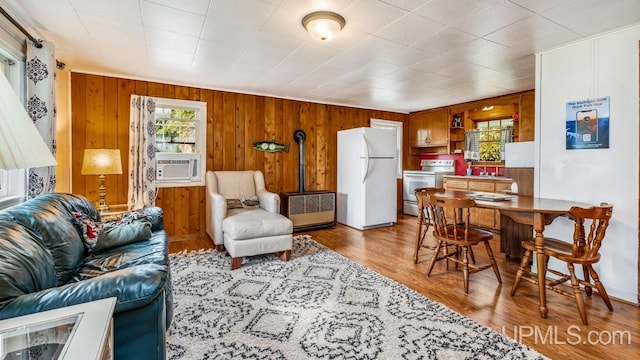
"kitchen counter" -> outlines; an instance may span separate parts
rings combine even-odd
[[[479,180],[483,180],[502,181],[513,182],[513,179],[504,176],[478,175],[469,175],[471,176],[463,175],[443,175],[443,178],[449,178],[466,179]]]

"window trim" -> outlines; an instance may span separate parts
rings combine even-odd
[[[194,154],[168,153],[156,153],[156,161],[159,154],[165,154],[172,159],[178,159],[182,158],[187,159],[197,158],[199,162],[198,171],[198,176],[189,180],[177,181],[166,180],[166,181],[156,179],[156,187],[161,188],[178,187],[205,186],[206,159],[207,129],[207,103],[202,101],[185,100],[165,98],[153,97],[157,107],[169,107],[194,110],[196,111],[196,151]]]

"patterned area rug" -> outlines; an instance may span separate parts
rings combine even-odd
[[[275,254],[247,258],[239,270],[229,271],[230,258],[212,250],[171,255],[171,268],[174,287],[175,314],[168,341],[168,359],[468,359],[543,359],[542,355],[427,298],[407,287],[357,264],[317,243],[308,236],[296,236],[290,262],[282,262]]]

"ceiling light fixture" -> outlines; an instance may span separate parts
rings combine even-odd
[[[333,12],[323,11],[317,11],[319,12],[314,12],[307,15],[302,19],[302,25],[313,37],[323,41],[331,40],[345,25],[345,19],[340,15]]]

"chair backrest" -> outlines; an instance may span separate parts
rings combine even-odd
[[[262,172],[258,170],[248,170],[246,171],[213,171],[214,177],[210,180],[211,186],[215,186],[214,191],[220,194],[226,199],[239,199],[241,200],[256,197],[261,191],[265,190],[264,178]]]
[[[613,206],[602,202],[599,206],[595,206],[587,208],[573,207],[570,210],[570,216],[575,220],[575,225],[573,238],[572,255],[577,258],[590,259],[599,257],[599,251],[612,215]],[[585,227],[589,229],[587,233]]]
[[[424,187],[422,188],[415,188],[414,192],[418,202],[418,209],[423,211],[424,216],[428,222],[431,222],[435,215],[432,210],[430,204],[430,195],[437,193],[441,193],[446,190],[442,188],[430,187]]]
[[[426,194],[430,195],[436,193],[441,193],[445,191],[445,189],[444,188],[430,187],[425,187],[421,188],[415,188],[414,192],[417,198],[422,194],[426,193]]]
[[[475,207],[476,203],[473,199],[465,198],[456,198],[442,195],[442,194],[435,193],[428,196],[434,223],[434,235],[438,238],[451,242],[458,243],[469,241],[469,229],[471,208]],[[452,218],[447,219],[447,214],[454,216]]]

